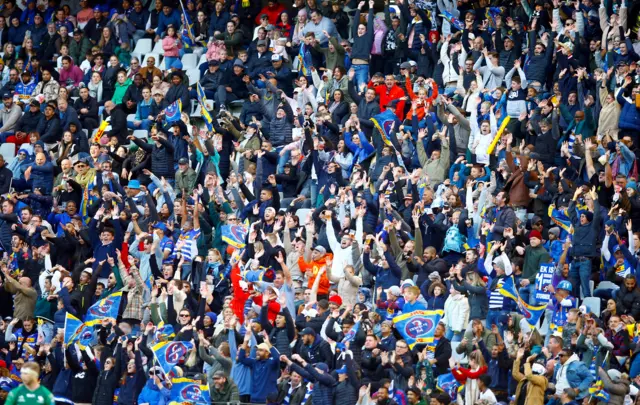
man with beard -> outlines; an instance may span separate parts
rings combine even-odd
[[[213,376],[213,386],[211,390],[211,399],[213,403],[225,403],[239,401],[238,387],[233,381],[228,378],[222,370],[217,370]]]

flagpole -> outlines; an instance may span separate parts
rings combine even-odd
[[[604,366],[606,363],[609,356],[611,352],[609,351],[608,350],[603,361],[601,365],[601,368],[604,368]],[[590,403],[593,397],[593,394],[591,394],[588,402]],[[598,377],[596,380],[596,384],[599,379]],[[598,371],[596,368],[596,373],[597,375]]]

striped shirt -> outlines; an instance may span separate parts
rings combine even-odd
[[[490,293],[489,300],[489,309],[502,310],[504,305],[504,301],[505,297],[499,291],[502,286],[504,282],[504,278],[500,278],[497,284],[495,289]]]
[[[183,241],[184,243],[180,250],[180,252],[184,258],[185,263],[191,263],[193,259],[197,256],[198,252],[197,247],[197,239],[200,234],[200,229],[194,229],[185,233],[182,231],[179,237],[179,241]]]

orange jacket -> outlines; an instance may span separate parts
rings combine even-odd
[[[423,119],[428,112],[431,107],[432,102],[437,98],[438,94],[438,88],[434,81],[433,83],[433,89],[431,97],[426,98],[424,101],[418,103],[418,105],[416,109],[416,113],[419,121]],[[407,76],[405,85],[409,98],[413,101],[418,97],[413,91],[413,87],[411,81]],[[406,117],[407,121],[412,119],[413,111],[414,110],[410,109],[409,110]]]
[[[391,89],[387,88],[386,84],[382,84],[375,86],[370,82],[368,87],[373,88],[376,93],[379,97],[380,101],[380,110],[385,111],[387,105],[390,101],[394,100],[398,100],[396,108],[395,113],[402,122],[404,114],[405,100],[399,100],[405,96],[404,90],[396,84],[391,87]]]
[[[304,257],[302,256],[298,259],[298,263],[300,271],[304,273],[310,271],[308,286],[309,289],[311,289],[315,281],[317,275],[319,271],[322,267],[326,265],[326,259],[334,256],[329,253],[324,256],[319,260],[308,263],[304,261]],[[324,272],[321,277],[317,293],[319,295],[328,295],[329,291],[330,283],[328,278],[326,272]]]

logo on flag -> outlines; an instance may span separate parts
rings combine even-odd
[[[451,372],[450,373],[439,375],[437,378],[436,388],[440,390],[449,395],[452,400],[456,398],[458,390],[462,387],[460,385]]]
[[[115,320],[117,318],[122,296],[122,292],[117,292],[100,300],[89,308],[85,320],[85,324],[89,326],[95,325],[106,319],[111,319]]]
[[[428,311],[414,311],[406,314],[402,314],[393,318],[396,328],[403,336],[411,349],[416,344],[425,343],[429,343],[433,341],[436,327],[444,312],[441,310],[430,310]]]
[[[221,236],[223,241],[236,248],[241,249],[245,247],[245,242],[248,231],[248,227],[241,225],[224,225],[221,230]]]
[[[171,123],[179,120],[181,115],[182,105],[180,98],[166,107],[164,111],[165,117],[166,122]]]
[[[210,404],[211,399],[210,398],[209,389],[208,385],[200,385],[198,381],[186,378],[174,378],[172,381],[172,387],[170,396],[171,400],[170,404],[186,404],[186,403],[199,405]]]
[[[169,342],[162,342],[152,346],[152,350],[160,366],[167,375],[175,365],[193,348],[193,344],[189,342],[175,341]]]

